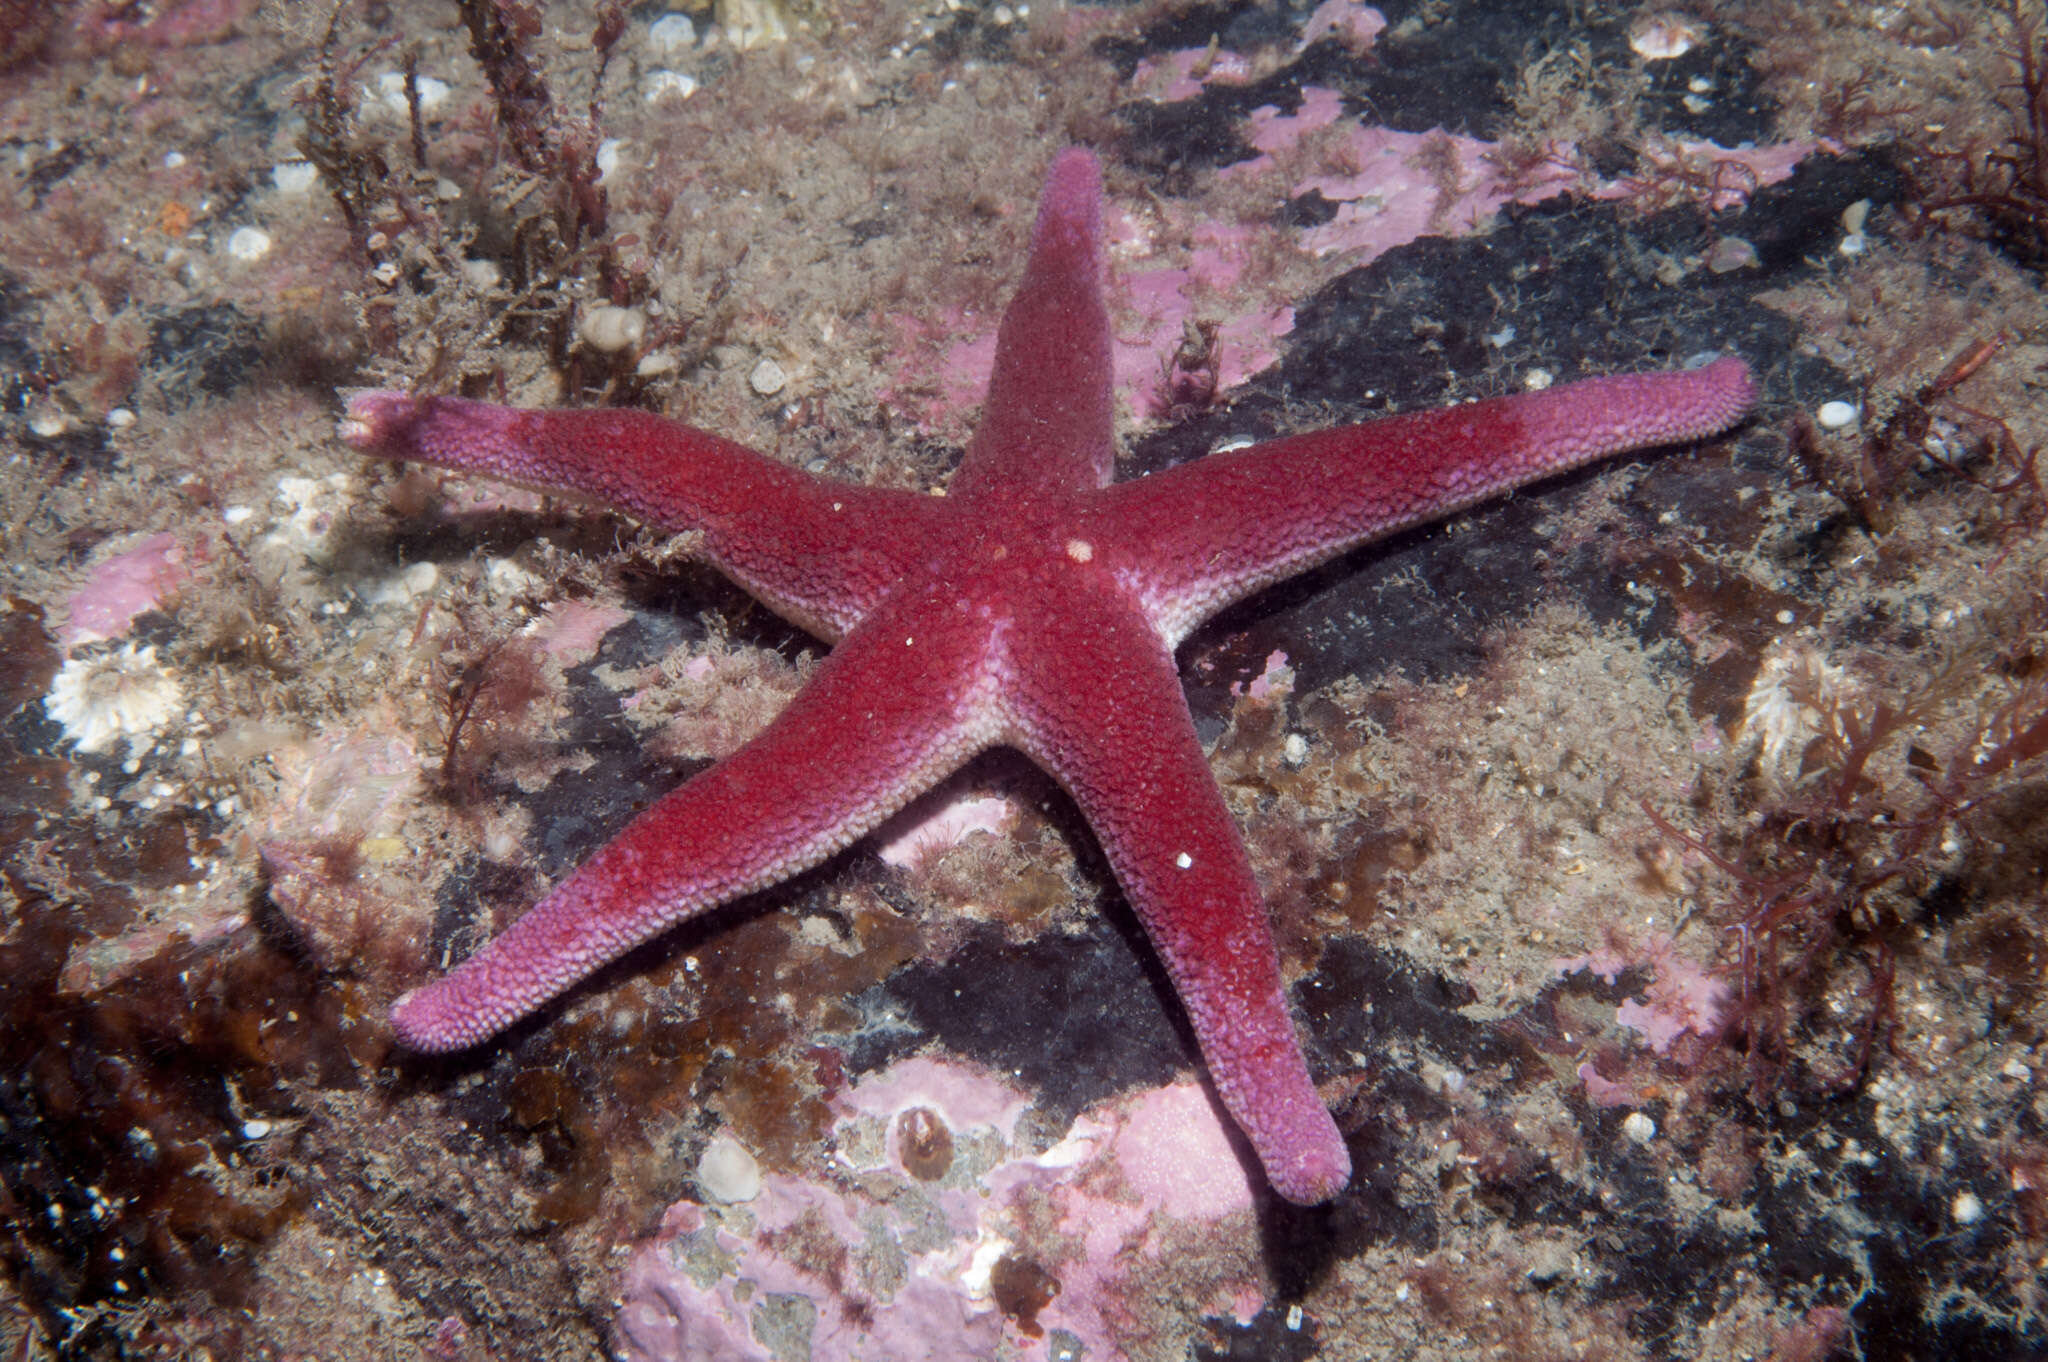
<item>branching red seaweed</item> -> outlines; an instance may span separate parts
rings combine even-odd
[[[1938,891],[1960,896],[2037,804],[2048,748],[2048,592],[2039,592],[1961,646],[1902,698],[1880,696],[1806,656],[1779,667],[1772,704],[1801,711],[1812,730],[1789,788],[1770,797],[1740,826],[1715,835],[1687,832],[1645,801],[1643,810],[1659,833],[1692,851],[1726,882],[1729,895],[1713,910],[1736,944],[1737,1009],[1729,1032],[1748,1052],[1753,1092],[1760,1098],[1779,1085],[1850,954],[1860,961],[1865,1009],[1850,1030],[1847,1067],[1817,1084],[1829,1093],[1860,1084],[1893,1020],[1893,984],[1901,926],[1921,919]],[[1939,755],[1923,743],[1923,735],[1940,729],[1960,733]],[[1760,718],[1754,693],[1750,719]]]
[[[1917,183],[1911,198],[1922,215],[1939,222],[1955,222],[1970,214],[2019,260],[2038,269],[2048,265],[2048,25],[2037,2],[2008,0],[2001,10],[2010,45],[2002,54],[2010,69],[1999,90],[2009,121],[2003,137],[1994,129],[1965,128],[1955,131],[1953,141],[1927,147],[1907,162],[1908,173]]]

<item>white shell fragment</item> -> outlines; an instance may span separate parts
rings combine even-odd
[[[391,71],[381,74],[369,91],[382,112],[395,116],[410,116],[410,108],[404,72]],[[451,87],[446,82],[431,76],[419,75],[415,82],[422,114],[431,113],[447,102]]]
[[[650,25],[647,36],[647,45],[652,54],[661,60],[669,60],[695,46],[697,36],[693,22],[687,14],[668,13]]]
[[[263,229],[253,226],[244,226],[233,232],[226,241],[226,251],[233,258],[245,263],[254,263],[261,260],[269,254],[273,245],[271,236]]]
[[[1683,14],[1663,12],[1640,17],[1631,25],[1629,39],[1631,49],[1646,61],[1670,60],[1684,55],[1705,39],[1707,27],[1699,21]]]
[[[687,73],[666,69],[660,69],[648,73],[642,83],[643,100],[650,105],[668,99],[687,99],[696,92],[699,83]]]
[[[610,354],[637,347],[644,338],[646,327],[646,316],[637,309],[606,305],[590,309],[584,316],[579,326],[579,336],[593,348]]]
[[[1737,237],[1724,237],[1717,241],[1704,258],[1707,268],[1714,274],[1724,274],[1754,266],[1758,263],[1758,255],[1753,245],[1745,239]]]
[[[1821,404],[1816,413],[1816,419],[1824,429],[1833,430],[1842,429],[1856,422],[1859,414],[1856,404],[1838,399]]]
[[[788,375],[781,365],[772,357],[764,357],[754,367],[749,375],[749,386],[760,396],[771,397],[781,392],[788,383]]]
[[[309,161],[284,161],[273,166],[271,176],[273,184],[280,192],[288,194],[300,194],[311,190],[318,181],[318,169]]]
[[[1864,232],[1871,206],[1870,199],[1861,199],[1851,205],[1840,215],[1845,234],[1838,246],[1838,251],[1844,255],[1853,256],[1861,254],[1868,247],[1868,239]]]
[[[748,1202],[758,1196],[762,1188],[762,1178],[758,1163],[748,1151],[729,1135],[720,1134],[707,1144],[697,1164],[697,1179],[701,1190],[714,1200],[728,1204]]]

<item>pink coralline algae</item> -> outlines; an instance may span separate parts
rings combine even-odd
[[[1247,83],[1255,74],[1252,64],[1240,54],[1192,47],[1166,54],[1162,57],[1147,57],[1139,63],[1131,78],[1133,89],[1155,91],[1149,97],[1161,102],[1178,102],[1193,98],[1211,84],[1236,85]]]
[[[1211,86],[1245,85],[1264,73],[1252,58],[1226,48],[1198,47],[1178,50],[1159,57],[1148,57],[1138,63],[1129,84],[1143,98],[1166,104],[1193,99]],[[1382,12],[1351,0],[1323,0],[1304,25],[1293,52],[1298,54],[1324,38],[1335,38],[1356,56],[1367,52],[1388,24]]]
[[[1638,1033],[1655,1054],[1665,1057],[1687,1034],[1705,1041],[1718,1035],[1726,1019],[1729,987],[1696,961],[1679,951],[1670,935],[1654,934],[1637,947],[1621,943],[1554,963],[1557,974],[1564,975],[1586,970],[1612,983],[1630,966],[1648,966],[1653,976],[1640,997],[1624,1000],[1616,1009],[1616,1023]]]
[[[577,665],[593,656],[605,635],[631,617],[621,608],[580,601],[551,602],[543,607],[544,615],[532,632],[542,651],[565,667]]]
[[[1654,934],[1638,945],[1618,935],[1607,945],[1586,954],[1554,961],[1557,976],[1587,971],[1611,983],[1632,967],[1648,967],[1652,976],[1638,997],[1627,998],[1616,1007],[1614,1021],[1639,1035],[1657,1059],[1697,1057],[1698,1048],[1718,1037],[1728,1018],[1729,988],[1704,966],[1679,951],[1670,935]],[[1589,1099],[1598,1107],[1638,1106],[1645,1098],[1627,1071],[1613,1078],[1589,1060],[1576,1069]],[[1622,1061],[1630,1071],[1638,1066]]]
[[[1131,409],[1148,417],[1161,417],[1171,409],[1171,394],[1165,390],[1166,357],[1173,356],[1187,334],[1188,324],[1208,315],[1210,300],[1230,298],[1266,230],[1194,223],[1187,231],[1192,244],[1187,265],[1131,271],[1124,279],[1119,299],[1127,319],[1116,332],[1114,360],[1117,389]],[[1281,304],[1235,312],[1219,320],[1211,343],[1216,391],[1234,389],[1279,359],[1278,341],[1294,329],[1294,308]]]
[[[1359,266],[1424,235],[1461,235],[1474,230],[1508,202],[1533,203],[1566,191],[1575,181],[1567,159],[1561,157],[1552,170],[1509,184],[1491,161],[1494,144],[1440,130],[1408,132],[1382,127],[1352,126],[1332,134],[1338,140],[1324,151],[1324,171],[1290,178],[1290,197],[1315,192],[1337,206],[1333,218],[1303,233],[1300,246],[1313,255],[1351,254]],[[1322,87],[1304,87],[1299,107],[1291,114],[1267,105],[1252,111],[1248,139],[1263,155],[1227,168],[1224,175],[1243,179],[1273,169],[1277,157],[1293,153],[1310,133],[1337,128],[1344,116],[1340,93]]]
[[[126,634],[137,617],[166,603],[188,577],[187,552],[173,533],[161,531],[98,563],[87,582],[69,597],[59,641],[67,651],[91,642],[120,638]]]
[[[1175,1313],[1252,1315],[1266,1302],[1250,1246],[1251,1185],[1207,1096],[1191,1082],[1143,1092],[1083,1114],[1061,1140],[1040,1153],[1020,1146],[1016,1131],[1027,1101],[1010,1088],[965,1065],[917,1057],[901,1062],[840,1095],[829,1170],[767,1176],[758,1195],[738,1208],[675,1205],[626,1270],[616,1352],[629,1362],[759,1362],[797,1356],[816,1362],[982,1359],[1001,1355],[1124,1357],[1137,1337],[1158,1337],[1156,1277],[1202,1253],[1210,1298],[1174,1304]],[[942,1175],[910,1171],[904,1131],[922,1128],[948,1132],[954,1152]],[[1007,1270],[1025,1262],[1049,1284],[1050,1299],[1021,1308],[1002,1289]]]
[[[1562,139],[1547,146],[1545,161],[1510,177],[1500,169],[1497,144],[1437,129],[1420,132],[1344,124],[1343,98],[1336,90],[1306,85],[1294,112],[1266,105],[1252,111],[1246,140],[1262,154],[1224,169],[1225,177],[1245,178],[1273,171],[1283,160],[1292,167],[1310,135],[1331,130],[1314,145],[1318,169],[1289,175],[1288,197],[1314,192],[1337,206],[1333,218],[1302,233],[1300,248],[1319,256],[1343,254],[1356,266],[1425,235],[1461,235],[1476,230],[1507,203],[1533,204],[1574,190],[1602,200],[1653,200],[1669,192],[1696,192],[1711,211],[1740,206],[1755,189],[1785,180],[1808,155],[1840,150],[1834,143],[1807,140],[1756,147],[1723,148],[1709,141],[1677,139],[1645,147],[1643,172],[1608,182],[1590,174],[1576,145]]]
[[[1276,649],[1268,655],[1260,674],[1248,682],[1233,682],[1230,688],[1232,695],[1244,695],[1256,700],[1264,700],[1286,695],[1292,691],[1295,675],[1284,652]]]
[[[1612,1080],[1601,1074],[1594,1062],[1588,1061],[1580,1064],[1575,1073],[1584,1085],[1587,1095],[1596,1107],[1637,1106],[1643,1101],[1642,1097],[1632,1085]]]
[[[1659,181],[1688,182],[1699,186],[1711,211],[1741,207],[1756,189],[1782,182],[1791,176],[1799,163],[1815,153],[1839,154],[1843,149],[1831,140],[1805,140],[1758,147],[1747,144],[1729,149],[1707,140],[1676,138],[1648,143],[1641,151],[1646,170],[1594,189],[1592,197],[1605,200],[1633,200],[1655,195]]]
[[[85,8],[78,22],[81,34],[97,47],[136,41],[170,49],[221,42],[235,33],[255,12],[255,0],[182,0],[176,3],[139,5],[102,0]]]
[[[1009,801],[996,797],[954,800],[931,812],[914,807],[879,831],[878,855],[884,863],[901,868],[914,869],[978,832],[1000,834],[1007,832],[1017,813]]]
[[[929,431],[966,418],[980,403],[995,362],[996,340],[993,317],[956,306],[937,309],[929,318],[898,314],[887,319],[897,334],[898,343],[886,362],[894,378],[883,387],[882,396],[891,406]]]

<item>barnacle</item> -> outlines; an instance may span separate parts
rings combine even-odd
[[[137,647],[131,642],[117,650],[70,658],[58,672],[44,703],[47,715],[63,726],[66,736],[84,753],[104,753],[116,740],[125,739],[131,752],[148,750],[156,733],[176,716],[182,703],[182,690],[175,676],[157,660],[155,646]]]

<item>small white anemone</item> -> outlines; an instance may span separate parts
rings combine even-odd
[[[61,667],[45,700],[45,712],[60,724],[81,753],[104,753],[116,740],[126,740],[130,753],[149,749],[157,733],[181,711],[182,690],[174,675],[157,660],[155,646],[138,648],[131,642],[118,650],[71,658]]]
[[[1810,739],[1818,735],[1841,707],[1858,703],[1862,691],[1846,671],[1826,661],[1806,639],[1781,640],[1765,657],[1748,696],[1739,729],[1742,738],[1759,742],[1761,765],[1768,771],[1781,772],[1790,757],[1795,760]]]

